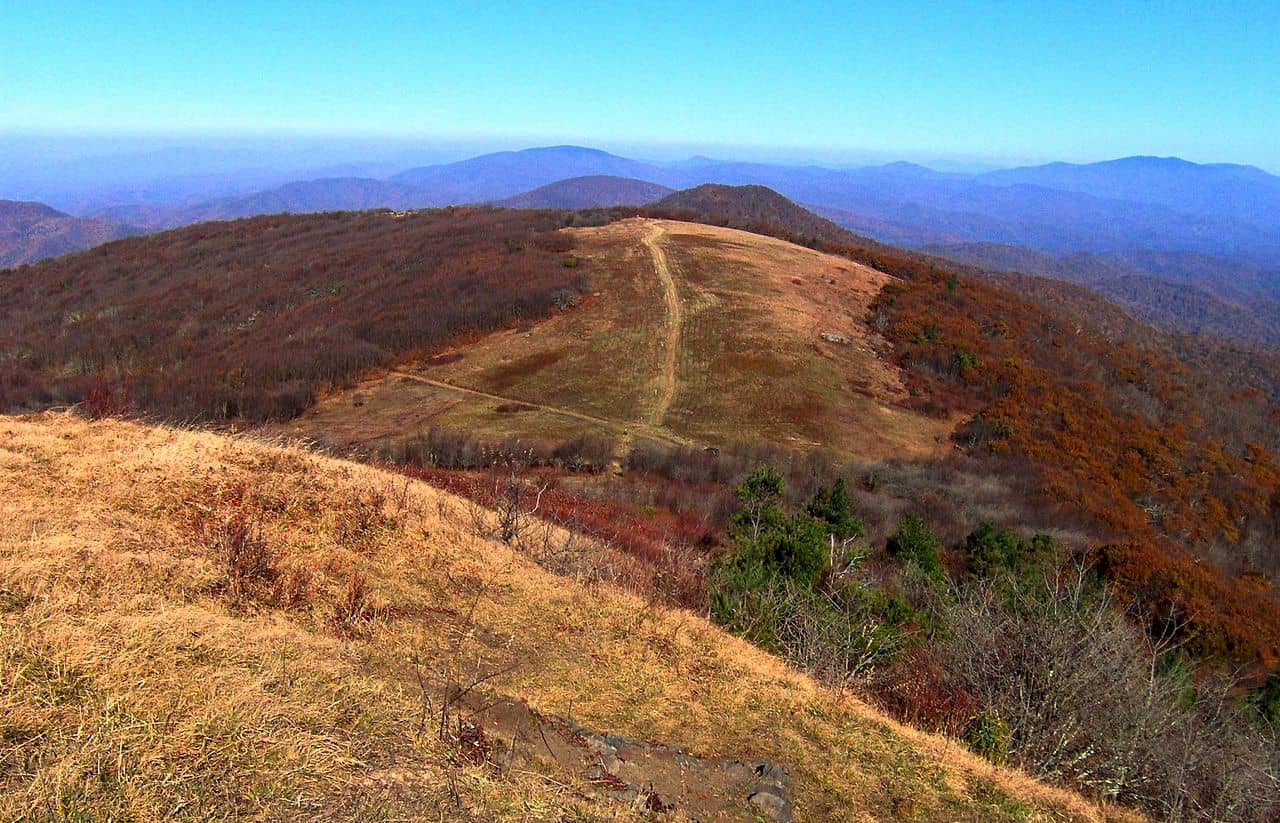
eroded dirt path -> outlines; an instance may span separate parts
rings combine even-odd
[[[673,401],[676,385],[676,369],[682,319],[677,287],[670,271],[669,263],[661,242],[666,233],[662,223],[654,223],[642,240],[652,255],[656,272],[663,289],[667,313],[666,331],[663,343],[664,347],[662,369],[659,378],[657,397],[647,422],[654,427],[661,427]]]

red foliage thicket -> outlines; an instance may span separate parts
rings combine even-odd
[[[140,411],[183,420],[287,419],[309,406],[317,393],[411,352],[432,350],[463,336],[485,332],[551,313],[566,293],[582,288],[583,271],[563,266],[564,239],[551,233],[564,219],[555,212],[482,209],[449,209],[400,215],[380,211],[271,216],[193,226],[154,236],[125,240],[4,274],[0,287],[0,411],[83,401],[107,374]]]
[[[974,421],[964,433],[985,453],[1024,460],[1042,469],[1043,495],[1090,517],[1111,545],[1102,550],[1103,570],[1152,616],[1189,629],[1200,652],[1274,664],[1280,657],[1280,602],[1258,572],[1276,573],[1275,545],[1260,554],[1234,551],[1249,534],[1272,533],[1280,515],[1280,476],[1274,456],[1256,442],[1229,449],[1200,413],[1203,398],[1192,397],[1188,385],[1199,382],[1190,367],[1172,356],[1098,333],[1084,317],[1075,321],[1005,289],[968,279],[927,261],[862,249],[854,256],[901,279],[886,288],[871,310],[880,317],[922,408],[974,413]]]
[[[644,587],[647,595],[664,598],[672,604],[698,610],[706,608],[705,563],[707,547],[714,541],[715,527],[697,514],[657,510],[643,513],[624,503],[593,499],[554,487],[555,472],[543,472],[540,476],[554,484],[540,497],[539,516],[601,541],[633,558],[655,573],[655,578]],[[490,478],[482,471],[463,471],[395,463],[385,467],[485,505],[492,504]]]

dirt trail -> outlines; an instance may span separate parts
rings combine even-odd
[[[652,255],[656,272],[663,288],[667,312],[667,328],[664,342],[663,367],[659,377],[658,395],[648,421],[651,426],[660,427],[670,408],[675,393],[677,357],[682,319],[677,290],[661,240],[665,233],[664,227],[659,223],[654,223],[641,241],[649,248]]]
[[[619,453],[626,454],[637,435],[677,445],[689,445],[690,441],[672,434],[663,428],[663,422],[669,412],[676,390],[676,372],[682,317],[676,284],[670,269],[670,265],[661,241],[667,232],[660,223],[654,223],[640,240],[650,251],[662,290],[666,311],[666,325],[656,398],[653,406],[643,420],[613,420],[558,407],[507,397],[428,378],[412,372],[393,370],[390,374],[425,384],[501,403],[511,403],[621,431]]]
[[[628,430],[628,437],[632,434],[629,429],[637,427],[634,422],[607,419],[567,409],[490,393],[424,377],[415,373],[392,369],[391,375],[443,389],[452,391],[501,403],[517,404],[536,410],[563,416],[606,427]],[[656,431],[642,425],[641,432],[647,437],[679,445],[686,445],[687,441],[661,431]]]

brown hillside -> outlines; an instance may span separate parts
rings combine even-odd
[[[304,451],[211,434],[47,415],[0,418],[0,492],[7,502],[0,542],[0,813],[3,819],[195,820],[224,819],[632,820],[651,817],[609,797],[618,786],[542,757],[513,761],[502,755],[502,717],[518,715],[567,747],[554,715],[590,728],[678,746],[697,757],[765,758],[788,769],[797,820],[1104,820],[1106,814],[1080,799],[971,757],[955,744],[897,726],[845,694],[825,689],[690,613],[656,607],[606,584],[583,585],[549,574],[475,531],[485,526],[460,501],[434,489]],[[695,805],[669,810],[669,819],[751,820],[756,807],[731,797],[706,815]],[[534,708],[493,713],[504,695]],[[456,684],[473,686],[466,699],[456,698]]]
[[[416,213],[375,212],[269,216],[224,223],[204,224],[126,241],[31,267],[0,283],[0,350],[14,355],[0,358],[0,409],[11,410],[82,401],[95,389],[126,394],[135,407],[173,420],[287,419],[310,405],[317,393],[352,380],[364,370],[386,366],[407,352],[425,350],[550,313],[578,287],[582,272],[562,266],[562,254],[544,243],[560,220],[555,213],[485,209],[450,209]]]

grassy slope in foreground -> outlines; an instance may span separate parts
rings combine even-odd
[[[789,766],[800,820],[1100,820],[1104,814],[1078,798],[977,760],[952,743],[898,726],[847,695],[825,689],[692,614],[658,608],[603,584],[579,585],[548,574],[501,545],[480,539],[463,503],[435,489],[301,450],[212,434],[50,415],[0,418],[0,491],[7,503],[0,534],[0,819],[215,819],[239,816],[273,819],[630,819],[627,809],[583,799],[573,778],[458,764],[423,717],[424,694],[439,706],[438,684],[517,666],[482,686],[596,728],[679,745],[697,754],[766,757]],[[233,599],[211,542],[251,506],[289,586]],[[351,608],[353,582],[363,580],[366,597]]]

